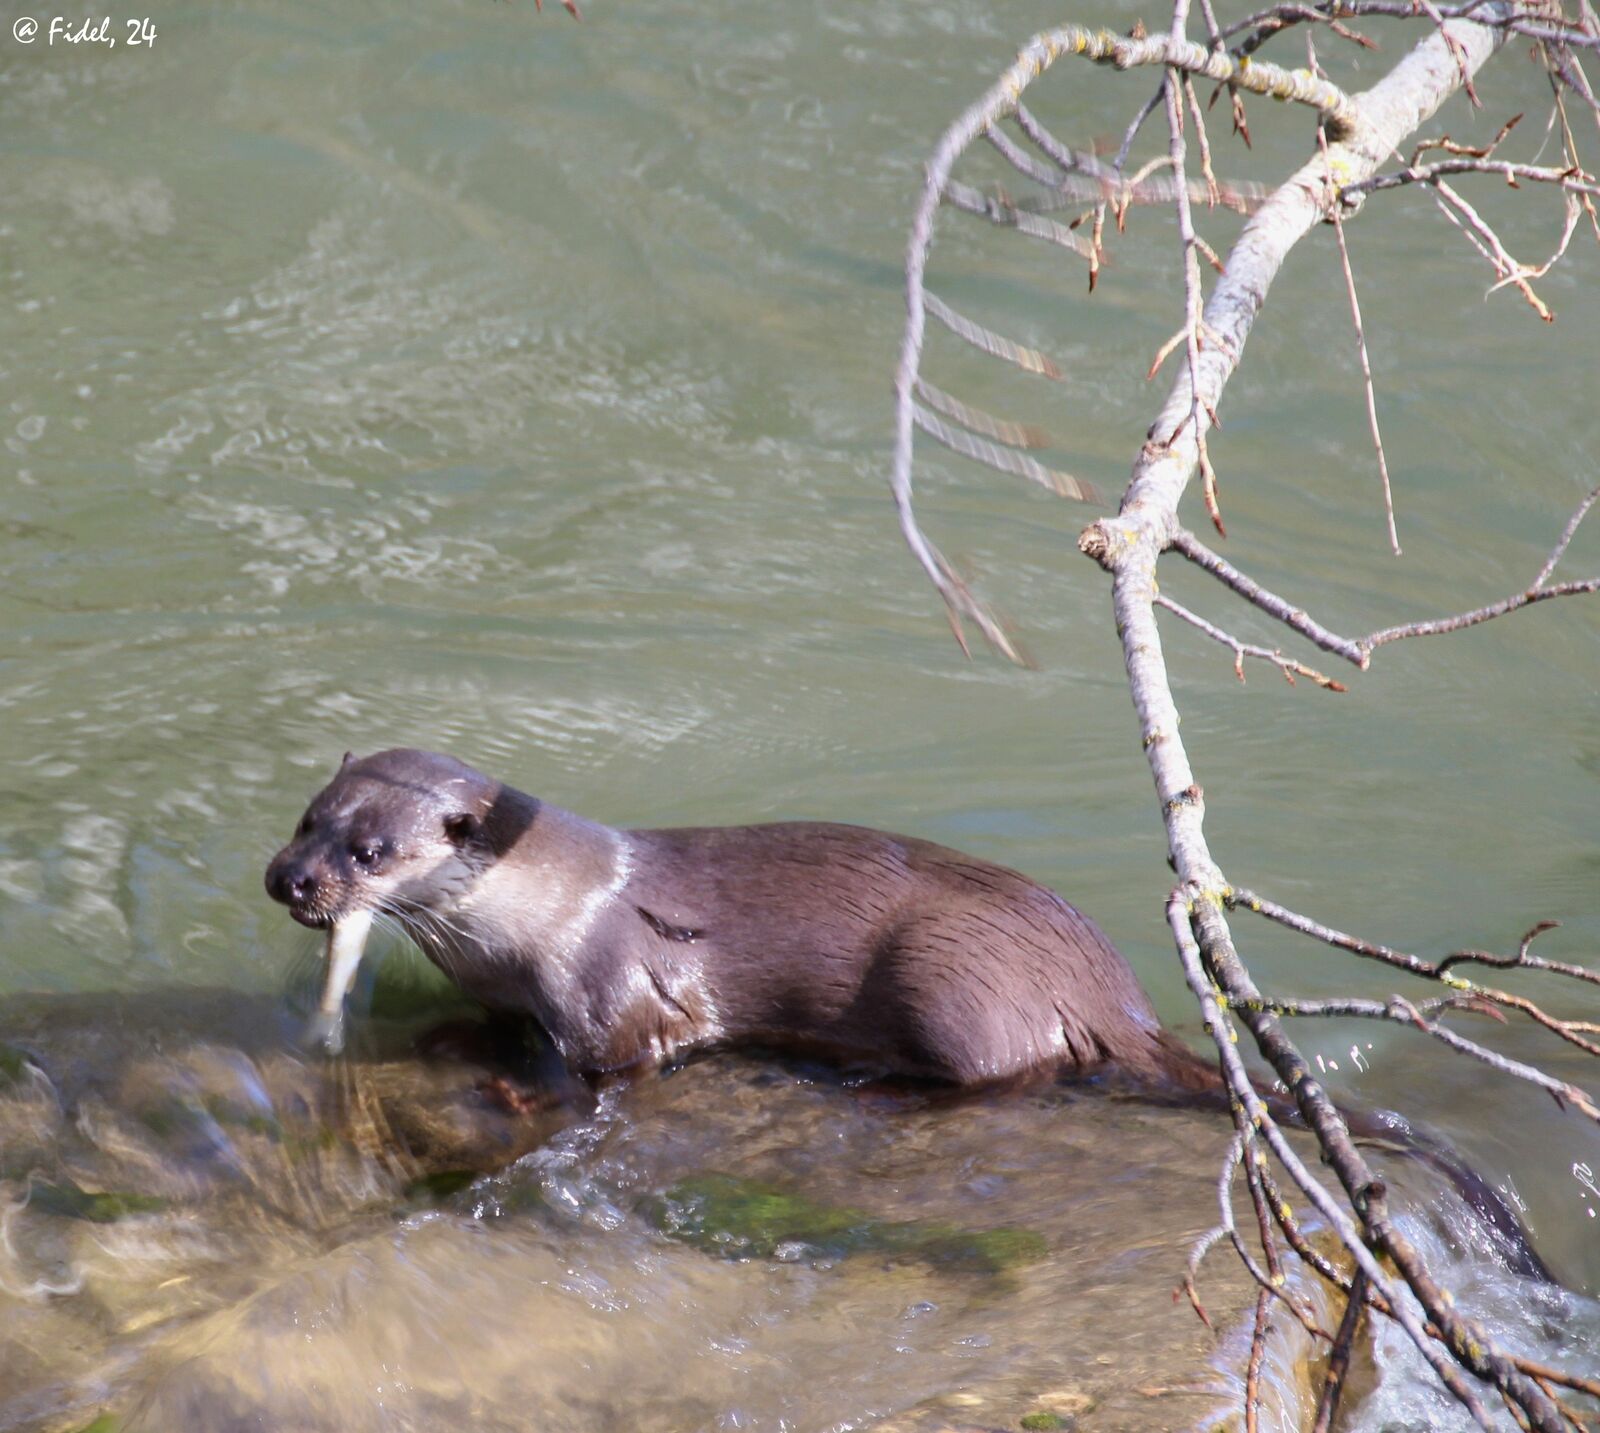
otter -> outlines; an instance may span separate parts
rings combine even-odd
[[[1095,923],[1054,892],[1019,873],[926,841],[850,825],[810,822],[713,828],[611,829],[527,795],[443,754],[394,748],[360,759],[349,754],[266,870],[266,889],[300,924],[329,933],[322,999],[307,1036],[330,1053],[340,1048],[342,1012],[374,918],[394,922],[458,987],[489,1008],[533,1016],[569,1070],[587,1077],[643,1069],[712,1045],[792,1049],[970,1089],[1040,1078],[1114,1074],[1149,1096],[1214,1098],[1226,1093],[1219,1072],[1163,1027],[1131,968]],[[1356,1136],[1422,1159],[1446,1176],[1494,1231],[1512,1269],[1551,1282],[1518,1218],[1491,1187],[1452,1153],[1396,1116],[1346,1115]],[[1267,1094],[1277,1112],[1296,1118],[1283,1098]]]
[[[533,1015],[570,1069],[589,1075],[659,1064],[702,1046],[752,1044],[813,1052],[963,1086],[994,1084],[1040,1069],[1084,1075],[1111,1066],[1141,1083],[1215,1089],[1217,1074],[1163,1028],[1131,968],[1097,926],[1062,897],[1018,873],[922,840],[841,824],[798,822],[744,827],[620,830],[597,824],[509,787],[446,755],[399,748],[345,761],[332,782],[311,801],[293,838],[267,868],[266,889],[304,926],[329,931],[329,960],[314,1034],[337,1041],[339,1014],[374,916],[390,918],[466,993],[489,1007]]]

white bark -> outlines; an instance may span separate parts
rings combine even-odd
[[[1154,610],[1156,561],[1176,529],[1178,504],[1198,464],[1198,444],[1240,358],[1253,321],[1289,251],[1326,213],[1336,186],[1367,179],[1461,84],[1462,71],[1475,72],[1503,41],[1504,30],[1452,21],[1416,47],[1375,87],[1353,98],[1345,134],[1285,182],[1248,222],[1204,311],[1206,340],[1194,369],[1200,402],[1195,404],[1188,366],[1181,368],[1133,471],[1118,517],[1091,524],[1079,544],[1114,574],[1114,607],[1130,684],[1178,875],[1218,895],[1224,882],[1203,838],[1203,799],[1185,796],[1196,782],[1178,733],[1179,716],[1168,680]],[[1460,47],[1454,54],[1446,37],[1453,37]],[[1182,425],[1175,441],[1160,443]]]
[[[911,432],[925,316],[934,301],[922,289],[934,217],[949,189],[954,162],[971,142],[1017,108],[1022,91],[1059,57],[1073,54],[1116,65],[1167,64],[1171,154],[1192,306],[1195,293],[1177,73],[1197,73],[1312,105],[1322,113],[1324,143],[1315,157],[1272,193],[1236,244],[1199,322],[1187,322],[1188,354],[1140,453],[1118,515],[1089,525],[1078,544],[1113,577],[1113,608],[1132,694],[1179,884],[1168,909],[1184,970],[1220,1049],[1244,1148],[1262,1139],[1345,1240],[1364,1272],[1447,1385],[1485,1427],[1486,1407],[1461,1376],[1462,1368],[1495,1385],[1535,1429],[1554,1430],[1564,1425],[1552,1400],[1454,1306],[1389,1217],[1384,1189],[1349,1139],[1348,1131],[1238,957],[1224,915],[1229,888],[1204,839],[1204,797],[1185,752],[1155,616],[1157,559],[1175,542],[1196,562],[1211,556],[1178,527],[1177,506],[1203,457],[1206,433],[1268,291],[1291,248],[1340,201],[1341,190],[1370,179],[1399,146],[1487,61],[1525,14],[1510,0],[1493,0],[1438,26],[1372,89],[1351,97],[1300,72],[1276,71],[1268,85],[1257,67],[1186,44],[1181,33],[1187,0],[1175,0],[1172,36],[1133,40],[1071,26],[1035,37],[993,88],[950,127],[932,158],[908,253],[908,319],[897,378],[898,423],[892,484],[906,539],[947,602],[958,637],[962,618],[971,618],[1000,649],[1014,656],[1010,641],[919,529],[911,510]],[[1294,1155],[1246,1078],[1235,1048],[1234,1019],[1247,1027],[1316,1132],[1362,1227],[1357,1227]],[[1371,646],[1335,638],[1239,574],[1229,583],[1306,635],[1364,668]],[[1428,1336],[1372,1253],[1388,1254],[1439,1334],[1438,1344]],[[1017,347],[987,333],[981,347],[1002,354]],[[1536,590],[1586,509],[1580,507]],[[1592,591],[1599,580],[1565,586]]]

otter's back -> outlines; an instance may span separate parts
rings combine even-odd
[[[1096,925],[1057,894],[1018,873],[925,841],[832,823],[784,823],[740,828],[691,828],[627,833],[649,859],[634,862],[644,875],[627,897],[715,968],[714,992],[725,1037],[811,1043],[891,1061],[899,1068],[968,1084],[1001,1079],[1044,1065],[1086,1071],[1110,1061],[1141,1074],[1164,1065],[1166,1042],[1147,998],[1127,964]]]

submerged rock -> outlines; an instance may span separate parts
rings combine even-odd
[[[722,1257],[740,1257],[827,1260],[872,1253],[993,1275],[1040,1260],[1047,1252],[1046,1240],[1035,1231],[1015,1228],[965,1229],[944,1221],[895,1221],[858,1208],[830,1206],[792,1190],[724,1174],[708,1173],[684,1179],[645,1205],[660,1231]]]
[[[399,993],[335,1063],[308,1058],[297,1048],[298,1016],[281,1001],[221,990],[150,996],[33,997],[0,1002],[0,1043],[15,1054],[0,1090],[0,1132],[11,1263],[0,1272],[0,1430],[143,1433],[278,1427],[346,1433],[468,1424],[479,1430],[829,1426],[847,1421],[883,1429],[1016,1428],[1023,1417],[1106,1431],[1229,1419],[1238,1406],[1239,1338],[1222,1345],[1172,1295],[1189,1243],[1213,1218],[1215,1117],[1094,1097],[941,1100],[850,1086],[816,1070],[720,1055],[576,1104],[543,1082],[525,1035],[457,1007],[441,1026],[424,992]],[[1253,1305],[1253,1288],[1229,1259],[1208,1262],[1202,1287],[1214,1323],[1225,1328]],[[1267,1396],[1290,1427],[1304,1353],[1280,1320]]]

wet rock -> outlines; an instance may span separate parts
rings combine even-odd
[[[657,1227],[665,1233],[723,1257],[830,1260],[870,1252],[993,1275],[1041,1259],[1048,1250],[1045,1239],[1035,1231],[1011,1228],[963,1229],[949,1223],[887,1220],[861,1209],[829,1206],[790,1189],[712,1172],[683,1180],[644,1206]]]
[[[1189,1244],[1214,1217],[1213,1117],[1096,1098],[941,1100],[847,1084],[816,1068],[719,1056],[607,1091],[596,1106],[546,1083],[525,1037],[458,1010],[441,1026],[401,1000],[389,1018],[362,1021],[348,1055],[330,1064],[299,1052],[295,1014],[269,997],[205,992],[0,1001],[0,1041],[23,1056],[0,1098],[10,1265],[0,1271],[0,1428],[73,1433],[104,1412],[126,1433],[278,1427],[355,1433],[450,1426],[583,1433],[650,1427],[870,1425],[912,1431],[1019,1428],[1027,1416],[1103,1433],[1229,1419],[1239,1406],[1240,1336],[1219,1343],[1172,1294]],[[1211,1318],[1224,1329],[1253,1305],[1253,1289],[1229,1259],[1211,1259],[1202,1273]],[[1291,1328],[1276,1333],[1268,1404],[1283,1415],[1301,1393]]]

